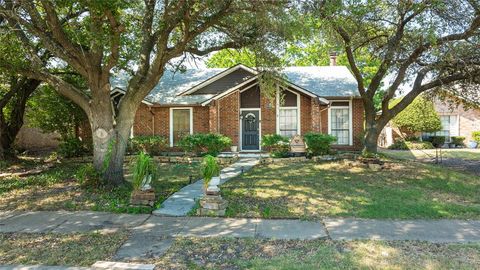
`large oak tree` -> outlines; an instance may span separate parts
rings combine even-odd
[[[272,37],[265,33],[271,29],[269,22],[282,16],[282,4],[276,1],[192,0],[150,0],[138,1],[106,0],[88,1],[74,0],[54,1],[48,0],[26,1],[2,0],[0,4],[0,15],[5,17],[10,23],[12,32],[16,34],[28,52],[32,51],[37,42],[54,56],[46,66],[33,52],[27,56],[31,62],[31,66],[18,71],[31,78],[43,80],[51,85],[60,93],[80,106],[87,115],[91,126],[94,148],[94,166],[103,172],[107,184],[117,185],[123,183],[123,165],[126,143],[138,107],[143,99],[159,81],[169,63],[187,54],[202,55],[225,48],[237,48],[256,42],[260,39]],[[110,98],[112,72],[127,72],[131,75],[125,94],[118,106],[118,113],[114,113]],[[51,72],[51,67],[67,65],[84,78],[88,86],[88,91],[80,89]],[[74,18],[67,24],[61,23],[68,18]]]
[[[357,1],[310,1],[306,3],[307,10],[316,17],[323,32],[329,32],[332,39],[338,41],[346,55],[351,69],[358,83],[358,89],[363,100],[366,120],[365,151],[376,152],[378,136],[385,125],[412,102],[421,93],[447,87],[453,88],[464,96],[477,96],[478,87],[471,87],[471,85],[480,83],[480,3],[475,0],[437,0],[397,1],[379,0]],[[378,59],[380,63],[369,83],[365,84],[364,75],[361,68],[362,63],[357,56],[369,53],[372,58]],[[374,104],[374,97],[382,88],[382,83],[386,92],[382,100],[381,113],[377,115]],[[405,96],[393,106],[389,106],[391,100],[400,94]]]

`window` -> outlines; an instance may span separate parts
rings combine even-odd
[[[349,108],[342,108],[344,107],[338,108],[332,107],[330,111],[331,113],[331,130],[330,134],[336,137],[338,145],[348,145],[350,141],[350,129]]]
[[[279,111],[279,131],[280,135],[289,137],[293,137],[294,135],[298,134],[298,122],[297,124],[298,116],[298,111],[296,108],[290,109],[280,108]]]
[[[457,136],[457,129],[458,131],[457,122],[457,115],[440,115],[440,117],[442,128],[441,130],[436,132],[430,133],[423,133],[423,138],[427,138],[433,136],[443,136],[446,138],[446,142],[450,142],[451,138],[451,136]]]
[[[177,145],[178,141],[184,136],[193,132],[192,127],[192,108],[170,108],[170,145],[172,146]]]
[[[277,91],[277,104],[278,108],[277,113],[278,117],[277,126],[277,134],[288,137],[292,137],[300,133],[300,112],[299,108],[300,104],[300,96],[299,94],[283,88],[282,93],[284,99],[282,104],[280,104],[280,94],[281,90]]]

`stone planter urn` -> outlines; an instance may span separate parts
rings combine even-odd
[[[231,152],[232,152],[236,153],[238,150],[238,146],[231,146]]]

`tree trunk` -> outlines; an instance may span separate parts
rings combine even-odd
[[[376,112],[372,102],[365,104],[365,121],[366,121],[365,125],[364,146],[362,153],[364,154],[377,153],[378,150],[377,147],[378,138],[381,131],[385,125],[380,119],[377,119]]]
[[[4,100],[3,104],[6,106],[8,102],[12,103],[13,105],[7,122],[3,111],[4,107],[0,108],[0,158],[5,159],[14,159],[15,157],[14,141],[24,122],[24,117],[26,105],[28,99],[41,82],[37,80],[23,78],[18,80],[16,84],[10,86],[10,90],[15,92],[10,100]]]
[[[123,112],[123,114],[118,114],[116,118],[113,117],[114,113],[111,103],[109,90],[102,93],[92,100],[96,100],[95,104],[91,105],[89,118],[92,131],[94,162],[94,168],[103,175],[104,183],[109,186],[118,186],[124,184],[124,173],[123,166],[128,140],[133,123],[136,111],[133,107]]]
[[[364,147],[362,152],[365,153],[377,153],[378,149],[377,148],[377,143],[379,135],[379,132],[375,124],[373,126],[367,124],[365,136],[364,141]]]

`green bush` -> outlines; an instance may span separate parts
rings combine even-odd
[[[77,170],[75,174],[75,178],[79,181],[80,186],[84,187],[85,188],[98,188],[102,185],[102,181],[101,174],[95,170],[95,169],[92,164],[87,164],[82,166]]]
[[[443,146],[444,145],[446,140],[445,136],[431,136],[427,138],[426,137],[425,141],[428,141],[432,143],[432,144],[435,148],[439,148]]]
[[[261,144],[263,149],[264,149],[271,153],[269,154],[273,157],[279,158],[287,156],[290,150],[290,147],[289,138],[276,134],[270,134],[262,136],[262,140]]]
[[[58,151],[61,156],[66,158],[83,156],[89,153],[88,149],[84,142],[79,139],[80,138],[74,137],[65,137],[60,143],[58,147]]]
[[[167,138],[161,136],[153,135],[148,136],[136,136],[129,139],[130,152],[137,153],[141,151],[147,153],[151,155],[159,155],[163,151],[167,149],[168,143]]]
[[[213,177],[219,176],[220,172],[220,167],[215,157],[214,157],[210,155],[206,155],[203,159],[201,169],[201,173],[203,177],[205,187],[208,187],[209,183]]]
[[[451,142],[455,147],[459,146],[463,146],[465,145],[464,143],[465,137],[461,136],[452,136],[451,138]]]
[[[480,131],[475,131],[473,132],[472,133],[472,139],[475,141],[479,144],[480,144]]]
[[[199,156],[204,155],[208,155],[217,156],[222,150],[226,149],[231,146],[232,140],[228,137],[224,136],[220,134],[212,133],[198,133],[196,134],[188,135],[182,138],[179,142],[178,146],[183,150],[190,153],[194,153]]]
[[[434,147],[431,142],[427,141],[410,141],[398,140],[393,144],[388,147],[389,149],[396,150],[416,150],[429,149],[433,149]]]
[[[331,146],[331,144],[335,142],[337,139],[333,136],[328,134],[309,132],[304,135],[305,142],[307,146],[307,150],[309,155],[314,156],[329,154]]]

